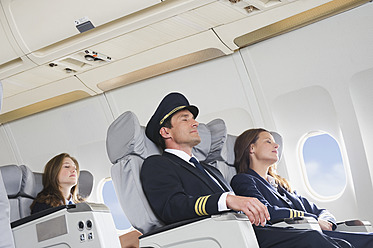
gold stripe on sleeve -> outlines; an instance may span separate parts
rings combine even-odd
[[[290,218],[293,218],[293,211],[294,210],[290,209]]]
[[[209,195],[207,196],[199,197],[196,202],[195,205],[195,210],[196,214],[200,216],[204,215],[208,215],[208,213],[206,211],[206,205],[207,199],[211,196]]]
[[[203,197],[199,197],[196,202],[195,205],[195,211],[197,215],[201,216],[201,215],[198,209],[200,208],[198,208],[199,204],[199,203]]]
[[[202,212],[204,215],[208,215],[208,213],[206,211],[206,205],[207,199],[211,196],[209,195],[205,197],[201,203],[202,207]]]

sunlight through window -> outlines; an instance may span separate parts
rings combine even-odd
[[[108,180],[104,183],[102,192],[104,203],[110,210],[114,220],[115,225],[118,230],[123,230],[128,229],[132,226],[131,225],[123,211],[117,198],[112,181],[113,180]]]
[[[305,166],[308,180],[311,188],[320,196],[329,197],[337,195],[342,192],[346,184],[346,175],[341,153],[339,146],[335,139],[326,133],[319,133],[319,132],[307,137],[303,146],[303,159]]]

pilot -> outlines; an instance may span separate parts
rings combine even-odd
[[[260,247],[293,247],[296,243],[298,248],[307,247],[352,247],[349,243],[342,240],[331,238],[315,230],[302,230],[268,227],[264,225],[270,220],[267,208],[257,198],[236,196],[232,193],[230,188],[219,171],[211,166],[201,165],[192,153],[192,148],[202,141],[197,131],[198,123],[195,119],[199,111],[197,107],[189,104],[188,100],[180,93],[169,93],[161,102],[146,126],[146,134],[148,138],[158,145],[165,149],[163,154],[150,156],[143,163],[140,176],[145,194],[156,215],[164,222],[168,224],[201,216],[216,214],[228,210],[243,211],[254,225],[254,229]]]
[[[1,247],[8,248],[14,248],[14,242],[12,232],[10,226],[10,215],[9,202],[7,197],[7,193],[4,185],[2,175],[0,170],[0,210],[1,208],[0,215],[0,241]],[[1,111],[2,99],[2,85],[0,81],[0,109]]]
[[[242,196],[255,197],[261,201],[268,209],[272,220],[306,216],[315,218],[318,222],[320,227],[326,235],[346,240],[357,248],[373,247],[373,238],[372,234],[362,234],[332,231],[336,229],[336,221],[333,215],[325,209],[321,209],[314,204],[292,190],[289,183],[286,179],[279,176],[276,172],[275,164],[278,160],[278,155],[277,153],[279,146],[275,141],[272,135],[265,129],[258,128],[247,130],[237,137],[234,148],[235,156],[235,167],[238,173],[232,178],[231,185],[235,193]]]

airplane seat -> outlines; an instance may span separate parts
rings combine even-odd
[[[61,245],[68,247],[120,247],[119,239],[115,231],[115,226],[110,211],[105,205],[96,203],[80,203],[68,206],[64,205],[46,210],[30,215],[30,206],[39,191],[43,188],[42,183],[42,173],[34,173],[26,166],[9,165],[9,166],[0,167],[5,177],[9,179],[5,183],[11,207],[11,229],[16,247],[61,247]],[[85,189],[86,195],[90,194],[93,184],[93,177],[90,172],[86,171],[80,174],[84,177],[85,184],[89,183],[88,187],[81,187]],[[80,176],[78,180],[82,180]]]
[[[86,199],[87,198],[91,195],[93,187],[94,182],[94,178],[92,173],[86,170],[81,170],[80,173],[78,180],[79,188],[79,194],[82,198]],[[42,191],[43,187],[42,179],[43,173],[39,172],[33,172],[35,180],[34,189],[35,187],[35,196]]]
[[[223,175],[227,182],[230,182],[233,176],[237,174],[234,164],[235,157],[234,152],[234,146],[237,136],[233,135],[227,134],[227,129],[225,123],[222,119],[216,119],[207,124],[207,126],[211,133],[212,144],[211,145],[211,149],[205,162],[219,169]],[[282,153],[283,148],[282,144],[283,144],[282,136],[278,133],[273,131],[270,131],[275,140],[279,145],[278,151],[279,161],[280,161]]]
[[[19,204],[20,218],[23,218],[30,215],[31,213],[30,205],[31,205],[33,201],[36,196],[35,183],[35,178],[33,172],[28,167],[24,165],[20,165],[19,167],[21,168],[22,174],[22,182],[20,192],[18,197],[19,199]]]
[[[87,199],[91,195],[93,188],[94,183],[94,179],[93,175],[90,171],[86,170],[81,170],[79,176],[78,180],[79,190],[79,194],[82,198]]]
[[[133,112],[125,112],[114,121],[108,129],[107,144],[107,149],[109,157],[113,165],[111,173],[115,189],[122,207],[127,217],[135,228],[145,234],[154,228],[164,226],[164,224],[155,215],[151,209],[142,190],[140,179],[140,172],[142,164],[146,157],[155,154],[161,154],[160,148],[147,138],[145,134],[145,128],[140,125],[137,118]],[[210,148],[210,132],[204,124],[200,124],[198,129],[202,138],[201,144],[193,148],[193,153],[201,162],[205,160]],[[132,187],[128,187],[128,182],[132,182]]]
[[[1,166],[0,169],[0,207],[1,211],[0,216],[0,244],[5,248],[14,248],[14,241],[10,226],[10,210],[9,201],[7,195],[7,191],[4,184],[4,180],[1,171]],[[2,88],[2,84],[0,80],[0,111],[1,109],[3,92]]]
[[[145,136],[145,128],[140,126],[139,122],[135,114],[129,111],[119,116],[108,128],[106,141],[107,151],[110,161],[113,163],[111,171],[112,178],[117,196],[122,208],[133,226],[144,234],[140,239],[140,247],[185,247],[202,246],[207,247],[211,246],[228,247],[258,247],[253,229],[250,222],[246,216],[233,213],[227,213],[193,221],[183,225],[176,223],[173,225],[165,226],[155,215],[150,206],[142,189],[140,178],[140,172],[143,161],[148,156],[155,154],[161,154],[161,150]],[[206,125],[200,124],[198,129],[202,139],[201,143],[193,149],[193,154],[203,163],[210,149],[210,132]],[[226,235],[220,235],[223,230]]]
[[[161,150],[145,136],[145,130],[141,126],[135,114],[128,111],[119,116],[109,127],[107,133],[106,145],[108,156],[113,165],[111,169],[111,175],[116,194],[123,210],[133,227],[143,233],[146,233],[153,229],[164,225],[154,214],[144,194],[140,180],[140,172],[142,164],[145,158],[153,154],[160,154]]]
[[[216,119],[206,124],[211,133],[211,149],[207,157],[205,162],[219,169],[228,183],[231,181],[232,177],[236,174],[236,170],[233,166],[234,162],[234,154],[233,149],[236,136],[231,135],[227,134],[227,129],[225,123],[222,119]]]
[[[22,180],[22,171],[20,167],[16,165],[7,165],[0,167],[1,172],[4,183],[4,184],[8,197],[10,209],[10,222],[20,219],[21,217],[19,209],[19,201],[18,196],[21,190]]]
[[[33,172],[35,180],[35,189],[36,195],[42,191],[43,187],[42,179],[43,173],[39,172]]]

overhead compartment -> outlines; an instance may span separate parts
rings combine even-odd
[[[100,26],[138,11],[160,3],[160,0],[138,0],[134,1],[126,0],[107,0],[103,1],[99,0],[82,0],[78,1],[72,0],[59,1],[41,0],[31,0],[27,1],[21,0],[1,0],[7,18],[17,40],[25,53],[29,53],[56,43],[78,34]]]
[[[7,19],[6,21],[4,13],[0,5],[0,55],[1,53],[0,60],[0,80],[8,76],[30,68],[36,65],[29,60],[22,52],[17,45],[7,24]]]
[[[22,50],[31,60],[40,65],[47,63],[51,61],[77,52],[88,47],[108,40],[178,14],[203,5],[213,1],[214,0],[170,0],[166,1],[156,0],[138,0],[134,1],[126,0],[109,0],[105,1],[97,0],[86,0],[76,1],[72,0],[62,1],[38,0],[27,1],[21,0],[1,0],[7,20],[17,42]]]
[[[72,102],[94,95],[95,93],[84,85],[75,77],[71,77],[56,81],[52,83],[40,86],[18,94],[10,96],[4,96],[4,99],[2,109],[0,113],[0,123],[3,123],[18,119],[22,117],[26,116],[46,110]],[[4,84],[4,92],[8,92],[7,84]]]
[[[238,4],[232,3],[229,5],[235,8],[247,13],[247,17],[234,22],[219,26],[214,28],[215,32],[230,49],[235,50],[264,40],[304,26],[353,8],[370,1],[370,0],[280,0],[241,0]],[[224,0],[225,2],[238,2],[231,0]]]
[[[212,30],[199,33],[157,47],[114,62],[96,69],[79,74],[78,77],[86,85],[97,92],[101,92],[106,91],[145,79],[185,67],[232,53],[216,36]]]

